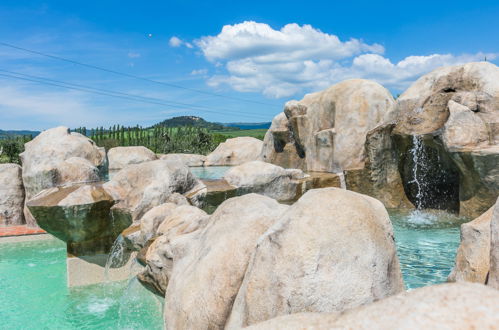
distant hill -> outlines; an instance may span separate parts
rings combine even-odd
[[[11,137],[27,135],[31,135],[34,137],[41,133],[39,131],[21,130],[0,130],[0,139],[3,139]]]
[[[271,122],[263,122],[259,123],[223,123],[224,126],[229,127],[238,128],[242,130],[259,129],[269,129],[271,125]]]
[[[178,116],[180,117],[175,117],[162,121],[154,126],[174,127],[189,126],[197,127],[206,128],[210,130],[219,130],[224,129],[224,125],[222,124],[209,122],[200,117],[194,116]]]

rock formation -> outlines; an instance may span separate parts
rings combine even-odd
[[[437,208],[458,211],[464,216],[477,217],[493,205],[499,192],[499,113],[499,68],[492,63],[483,62],[440,68],[420,78],[406,91],[397,100],[395,120],[396,124],[391,134],[399,156],[398,163],[406,194],[411,202],[421,207]],[[415,154],[418,158],[418,179],[414,181],[414,158]],[[417,184],[424,181],[424,185]]]
[[[238,138],[228,139],[222,143],[211,153],[206,157],[205,166],[227,166],[239,165],[246,162],[259,159],[263,143],[261,140],[251,137],[236,137]]]
[[[227,327],[233,329],[250,325],[281,315],[303,312],[339,312],[375,301],[403,291],[404,287],[394,241],[392,226],[386,210],[380,202],[370,197],[346,190],[334,188],[326,188],[309,191],[287,210],[280,218],[278,222],[261,237],[244,276],[244,280],[235,300]]]
[[[431,286],[420,288],[384,299],[363,307],[353,309],[341,314],[335,313],[299,313],[279,317],[245,328],[249,330],[270,330],[285,329],[289,330],[308,329],[422,329],[495,329],[499,323],[499,314],[496,309],[499,304],[499,291],[491,289],[479,284],[465,283],[451,283]]]
[[[28,201],[41,191],[48,188],[75,183],[90,182],[98,181],[101,168],[105,165],[105,153],[103,149],[98,147],[92,140],[78,133],[70,132],[68,128],[64,127],[57,127],[43,132],[31,141],[25,144],[25,151],[20,155],[23,164],[22,173],[26,197],[26,201]],[[31,226],[36,226],[36,222],[26,207],[25,210],[25,216],[27,224]]]
[[[157,160],[128,166],[116,174],[114,178],[105,184],[77,184],[64,187],[56,187],[44,190],[26,204],[44,230],[67,242],[69,253],[77,256],[101,253],[108,253],[113,242],[120,233],[134,222],[138,222],[147,212],[157,206],[167,202],[200,204],[206,191],[205,186],[193,176],[185,165],[161,160]]]
[[[224,179],[231,185],[237,188],[237,194],[242,195],[248,193],[258,193],[270,197],[279,201],[290,201],[295,200],[301,195],[302,185],[302,180],[306,176],[301,170],[295,169],[285,169],[279,166],[260,161],[252,161],[231,168],[224,176]]]
[[[181,162],[191,167],[203,166],[205,162],[207,157],[203,155],[193,154],[182,154],[176,153],[178,154],[169,154],[161,155],[160,158],[161,159],[179,162]]]
[[[270,128],[265,137],[261,158],[265,161],[287,168],[298,168],[308,171],[338,172],[343,170],[364,167],[364,144],[367,132],[383,122],[389,117],[395,101],[387,89],[376,83],[368,80],[355,79],[341,82],[321,92],[306,95],[301,101],[291,101],[286,103],[284,112],[275,117]]]
[[[219,329],[223,328],[246,270],[251,253],[254,249],[260,236],[272,225],[287,208],[287,206],[279,204],[274,200],[264,196],[253,194],[249,194],[244,196],[232,198],[222,203],[208,220],[204,227],[190,234],[183,235],[172,242],[170,249],[173,261],[173,268],[168,286],[166,290],[164,315],[166,329]]]
[[[23,214],[24,200],[24,189],[22,181],[22,171],[20,166],[16,164],[0,164],[0,226],[7,225],[20,225],[25,223]]]
[[[107,154],[108,160],[108,166],[110,171],[117,171],[122,169],[129,165],[141,163],[158,159],[155,153],[147,148],[142,146],[129,146],[127,147],[117,147],[109,149]]]

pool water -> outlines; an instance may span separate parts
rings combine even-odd
[[[39,241],[16,243],[0,243],[0,329],[162,329],[162,302],[135,280],[94,285],[75,288],[66,288],[66,248],[64,243],[56,239]]]
[[[200,179],[210,179],[208,180],[220,179],[224,176],[227,171],[233,167],[229,166],[207,166],[205,167],[190,167],[190,170],[192,174],[193,174]]]
[[[417,211],[389,210],[391,220],[393,225],[398,254],[404,279],[407,289],[412,289],[433,284],[445,282],[454,265],[457,249],[460,243],[460,224],[470,220],[440,211]]]

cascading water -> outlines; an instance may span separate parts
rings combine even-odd
[[[127,257],[125,251],[126,248],[124,239],[120,234],[113,244],[110,252],[107,259],[105,267],[105,278],[108,283],[109,281],[109,269],[119,267],[125,264],[126,260],[124,259]]]
[[[425,182],[424,182],[421,174],[424,169],[425,165],[424,161],[425,161],[423,144],[420,136],[414,135],[412,139],[413,145],[412,149],[410,151],[412,156],[413,164],[413,168],[412,172],[413,176],[412,180],[408,182],[416,185],[417,189],[415,204],[417,209],[421,209],[424,198],[424,188]]]

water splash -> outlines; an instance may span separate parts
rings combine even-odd
[[[106,282],[110,282],[109,275],[109,269],[112,268],[120,267],[126,262],[125,258],[127,257],[125,252],[126,246],[125,239],[120,234],[113,244],[110,252],[107,259],[105,267],[105,276]]]

